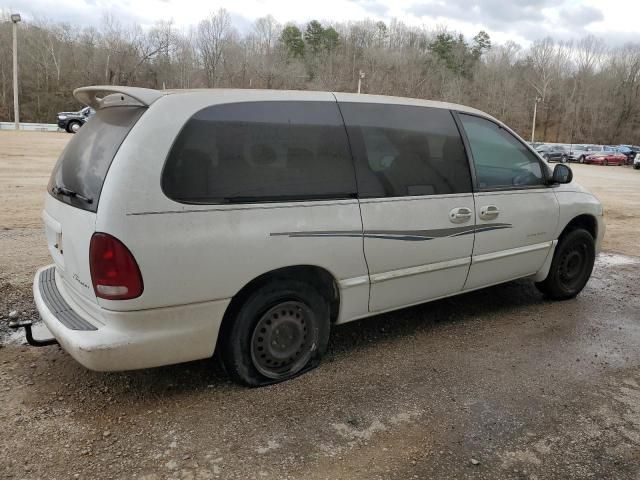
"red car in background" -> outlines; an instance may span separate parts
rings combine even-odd
[[[621,153],[610,151],[608,152],[600,152],[589,155],[584,158],[584,163],[589,164],[606,165],[625,165],[627,161],[627,156]]]

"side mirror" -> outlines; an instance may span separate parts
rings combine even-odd
[[[566,184],[571,182],[573,178],[573,174],[571,169],[567,165],[563,164],[557,164],[553,171],[552,179],[552,183],[557,184]]]

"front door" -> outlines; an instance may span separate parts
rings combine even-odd
[[[476,232],[472,263],[465,289],[472,289],[495,284],[536,273],[551,252],[559,217],[559,206],[552,188],[546,184],[544,164],[516,137],[505,128],[485,118],[466,114],[458,114],[470,145],[476,179]]]
[[[460,136],[450,111],[417,106],[351,102],[352,96],[336,94],[348,131],[354,155],[364,234],[363,245],[371,282],[369,311],[382,311],[425,301],[458,292],[462,289],[469,269],[473,245],[475,212],[469,168]]]

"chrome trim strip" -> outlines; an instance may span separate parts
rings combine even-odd
[[[339,288],[342,290],[362,285],[369,283],[369,279],[367,275],[363,276],[356,277],[339,280]]]
[[[474,255],[473,257],[472,264],[481,263],[526,253],[549,249],[554,241],[546,242],[505,250],[479,255]]]
[[[371,283],[373,284],[405,277],[418,275],[456,267],[467,266],[471,263],[471,257],[466,257],[458,259],[406,268],[371,275]]]

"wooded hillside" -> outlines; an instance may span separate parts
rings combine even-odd
[[[396,19],[388,24],[366,20],[328,25],[314,20],[305,25],[279,24],[271,16],[257,20],[250,32],[240,34],[227,11],[221,9],[185,32],[166,22],[144,29],[136,25],[124,25],[107,15],[98,29],[40,21],[19,23],[19,57],[21,121],[54,122],[56,112],[80,107],[70,94],[75,87],[96,84],[115,84],[162,88],[224,87],[356,91],[360,70],[364,73],[362,92],[450,101],[479,108],[503,120],[528,139],[530,135],[534,100],[539,97],[536,140],[581,143],[640,143],[640,42],[611,49],[601,38],[589,37],[569,43],[542,38],[526,49],[512,42],[496,46],[484,31],[469,39],[441,28],[411,27]],[[11,23],[5,13],[0,24],[0,120],[13,120],[12,85]]]

